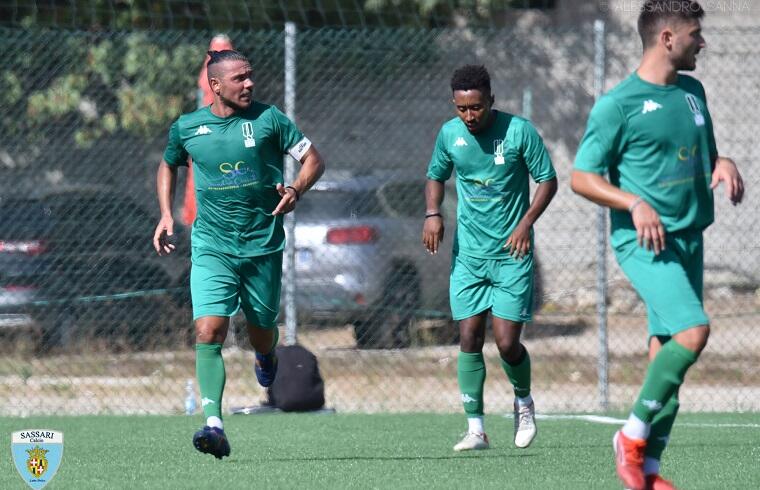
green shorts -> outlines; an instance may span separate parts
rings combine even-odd
[[[701,231],[684,231],[666,234],[666,248],[658,255],[638,245],[634,229],[628,232],[630,236],[625,235],[620,239],[621,230],[618,231],[617,245],[613,247],[618,263],[647,307],[649,336],[661,336],[670,337],[679,332],[696,326],[710,324],[703,307],[703,239]]]
[[[275,328],[280,304],[282,262],[282,252],[253,257],[237,257],[205,249],[192,249],[191,290],[194,319],[205,316],[233,316],[241,307],[249,323],[262,328]]]
[[[533,254],[529,255],[520,260],[509,257],[501,259],[482,259],[459,254],[453,257],[450,278],[450,301],[453,319],[460,320],[474,316],[490,309],[495,317],[518,322],[529,322],[532,318],[533,290]]]

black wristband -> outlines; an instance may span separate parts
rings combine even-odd
[[[433,213],[427,214],[425,215],[425,219],[433,217],[442,217],[442,214],[439,212],[435,213]]]
[[[298,191],[293,186],[289,185],[285,187],[293,190],[296,196],[296,201],[299,201],[300,199],[300,195]]]

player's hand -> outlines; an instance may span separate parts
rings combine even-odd
[[[520,221],[508,239],[503,247],[513,257],[520,260],[530,252],[531,240],[531,225],[523,221]]]
[[[425,218],[423,227],[422,240],[423,244],[428,252],[432,254],[437,254],[440,242],[442,242],[444,235],[444,226],[442,217],[438,216]]]
[[[173,226],[174,222],[172,217],[162,217],[156,228],[153,239],[153,244],[155,249],[159,255],[168,255],[177,248],[173,241]]]
[[[665,231],[660,219],[659,215],[646,201],[642,201],[635,206],[632,212],[632,217],[634,225],[636,229],[638,244],[648,250],[653,250],[656,256],[665,248]]]
[[[738,170],[734,161],[729,158],[722,157],[718,157],[716,161],[715,169],[712,174],[711,189],[716,189],[720,182],[725,182],[726,193],[732,204],[736,205],[742,202],[744,191],[744,187],[743,180]]]
[[[281,199],[277,206],[272,213],[273,216],[290,212],[295,208],[297,199],[295,190],[291,188],[283,186],[280,182],[276,185],[276,189],[281,198]]]

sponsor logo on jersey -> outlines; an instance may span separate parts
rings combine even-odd
[[[247,187],[259,184],[258,176],[254,170],[246,166],[246,162],[241,160],[233,163],[229,162],[219,163],[218,168],[221,176],[216,179],[209,182],[207,189],[215,191],[224,191]]]
[[[210,134],[213,132],[205,125],[200,125],[194,134],[194,135],[198,136],[199,135],[205,135]]]
[[[646,114],[660,109],[664,106],[650,99],[645,101],[644,101],[643,105],[642,114]]]

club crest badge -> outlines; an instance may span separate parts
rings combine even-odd
[[[504,150],[504,141],[500,139],[493,140],[494,148],[494,165],[505,165]]]
[[[241,126],[242,131],[244,140],[244,145],[246,148],[255,147],[256,145],[255,141],[254,136],[253,126],[251,122],[244,122]]]
[[[706,122],[703,113],[702,113],[699,105],[698,100],[694,95],[690,94],[686,94],[685,96],[688,105],[694,117],[694,121],[697,126],[704,126]]]
[[[59,431],[35,429],[13,432],[11,449],[15,466],[24,481],[33,489],[41,489],[50,482],[55,475],[61,464],[63,451],[63,433]]]

